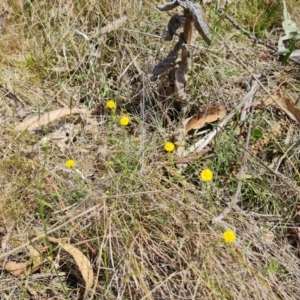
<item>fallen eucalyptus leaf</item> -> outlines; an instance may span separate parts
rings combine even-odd
[[[86,256],[79,250],[75,247],[69,244],[61,242],[60,240],[53,237],[48,237],[49,241],[56,243],[73,257],[80,271],[85,282],[85,291],[83,299],[86,299],[87,295],[91,288],[93,284],[93,271],[92,266],[90,262]]]
[[[224,105],[219,105],[221,106],[212,107],[207,110],[204,114],[199,114],[195,115],[190,118],[186,119],[185,122],[184,131],[186,135],[191,130],[200,129],[205,126],[206,123],[210,123],[215,121],[226,116],[226,109]]]
[[[86,114],[89,112],[85,109],[73,108],[72,109],[68,108],[62,108],[60,109],[45,113],[42,115],[33,117],[22,122],[14,128],[14,131],[27,130],[33,130],[41,126],[47,125],[48,124],[56,120],[68,115],[77,114]]]
[[[271,103],[272,105],[275,101],[280,108],[288,115],[291,119],[300,123],[300,109],[294,106],[290,99],[287,98],[280,95],[281,94],[277,94],[270,97],[269,96],[266,100],[262,101],[266,104]]]

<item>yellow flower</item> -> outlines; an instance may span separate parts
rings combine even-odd
[[[175,145],[171,142],[166,142],[164,146],[164,149],[168,152],[173,152],[175,148]]]
[[[76,163],[75,160],[71,159],[70,159],[66,161],[65,166],[65,167],[69,168],[73,168],[74,167]]]
[[[107,194],[105,195],[110,195],[110,191],[108,190],[107,189],[105,193]]]
[[[236,236],[235,232],[234,232],[231,230],[226,230],[223,234],[222,236],[225,243],[232,243],[236,240]]]
[[[123,116],[120,120],[120,125],[125,126],[126,126],[130,123],[130,119],[126,116]]]
[[[110,100],[106,102],[106,107],[110,109],[115,109],[116,108],[116,104],[115,101],[111,100]]]
[[[213,172],[209,169],[205,169],[201,171],[200,175],[203,181],[211,181],[213,178]]]

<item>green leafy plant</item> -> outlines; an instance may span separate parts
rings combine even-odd
[[[283,12],[284,20],[282,23],[283,30],[284,28],[285,35],[280,38],[278,42],[278,50],[277,54],[285,54],[285,55],[283,63],[285,63],[288,59],[292,53],[295,47],[296,43],[296,42],[300,40],[300,29],[297,25],[291,18],[289,13],[288,13],[285,0],[283,0],[284,8]],[[288,49],[284,46],[284,41],[291,41],[293,42],[292,46]]]
[[[251,132],[252,137],[257,138],[261,138],[263,136],[263,132],[261,130],[257,129],[253,129],[252,134]]]

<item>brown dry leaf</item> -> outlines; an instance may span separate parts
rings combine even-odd
[[[226,116],[226,109],[224,105],[219,105],[221,106],[213,107],[209,108],[204,114],[200,114],[195,115],[188,119],[184,122],[185,124],[184,129],[186,135],[190,130],[200,129],[205,126],[205,123],[210,123],[215,121]]]
[[[164,35],[163,38],[165,41],[172,41],[173,37],[175,34],[177,30],[180,26],[184,24],[184,17],[177,14],[176,14],[172,16],[168,24],[168,29]]]
[[[59,109],[49,112],[48,112],[40,116],[33,117],[22,122],[14,128],[14,131],[27,130],[33,130],[41,126],[43,126],[63,117],[66,116],[74,114],[86,114],[89,112],[85,109],[73,108],[72,109],[68,108],[61,108],[63,109]]]
[[[181,1],[183,0],[174,0],[174,1],[167,3],[169,4],[159,5],[157,6],[159,10],[164,11],[169,11],[175,8],[180,5],[183,8],[189,10],[192,15],[195,27],[206,43],[209,45],[211,44],[211,39],[208,27],[206,23],[203,18],[201,4],[197,3],[187,0]]]
[[[0,265],[7,271],[13,275],[17,277],[21,277],[25,275],[26,275],[27,269],[29,263],[28,262],[24,262],[20,263],[12,261],[10,261]]]
[[[280,95],[281,94],[277,94],[272,96],[272,98],[270,97],[263,101],[265,103],[274,103],[274,101],[278,104],[278,105],[291,119],[300,123],[300,109],[294,106],[294,105],[291,100],[287,98]]]
[[[22,277],[27,274],[33,273],[33,272],[37,271],[43,262],[43,260],[40,252],[34,247],[30,245],[26,245],[26,246],[30,253],[31,261],[32,262],[17,262],[11,261],[4,263],[0,263],[1,268],[2,267],[13,275],[17,277]]]
[[[73,246],[69,244],[63,243],[59,240],[53,237],[48,237],[48,239],[52,242],[56,243],[73,257],[81,273],[86,285],[85,291],[83,299],[86,299],[87,295],[91,288],[93,284],[93,271],[92,266],[90,262],[86,256],[79,250]]]
[[[203,17],[201,5],[198,3],[186,0],[184,1],[178,0],[179,5],[185,9],[188,9],[192,15],[194,24],[195,27],[205,42],[209,45],[211,44],[211,39],[208,26],[207,25]]]
[[[167,57],[156,66],[155,67],[152,73],[153,76],[158,76],[163,74],[164,73],[169,69],[175,65],[176,60],[178,57],[178,52],[181,48],[184,41],[184,37],[183,33],[181,33],[178,41],[172,50],[168,53]]]

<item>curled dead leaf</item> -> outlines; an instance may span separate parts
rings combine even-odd
[[[65,243],[61,242],[60,240],[53,237],[48,237],[48,239],[52,242],[56,243],[73,257],[80,271],[85,282],[85,291],[83,299],[86,299],[87,295],[91,288],[93,284],[93,271],[92,266],[89,260],[88,259],[82,252],[72,245]]]
[[[159,10],[164,11],[169,11],[177,7],[178,6],[180,5],[178,4],[177,0],[174,0],[168,3],[163,5],[159,5],[157,6]]]
[[[289,98],[284,97],[279,94],[277,94],[270,97],[269,97],[263,101],[266,104],[273,104],[275,100],[275,102],[291,119],[300,123],[300,109],[295,106]]]
[[[192,15],[194,25],[197,30],[206,43],[209,45],[211,44],[211,39],[208,27],[203,17],[201,5],[199,3],[190,1],[188,0],[175,0],[173,1],[168,3],[164,5],[159,5],[157,6],[159,10],[164,11],[169,11],[175,8],[180,5],[183,8],[189,11]]]
[[[34,272],[38,270],[43,261],[42,257],[40,252],[36,250],[37,249],[30,245],[27,245],[30,255],[30,263],[29,261],[25,262],[21,262],[9,261],[5,263],[0,263],[0,267],[1,266],[7,271],[13,275],[20,278],[26,275]]]
[[[14,131],[29,130],[33,130],[38,128],[38,127],[46,125],[52,122],[68,115],[77,114],[86,114],[89,112],[85,109],[73,108],[72,109],[68,108],[62,108],[50,112],[44,113],[44,114],[40,116],[36,116],[29,119],[25,120],[18,125],[14,128]]]
[[[201,5],[199,3],[190,1],[182,1],[178,0],[179,5],[185,9],[189,10],[192,15],[194,24],[195,27],[205,42],[209,45],[211,44],[211,39],[208,27],[203,17]]]
[[[174,66],[175,63],[177,58],[178,58],[178,52],[181,48],[184,40],[184,37],[182,33],[181,33],[179,37],[179,40],[174,47],[168,54],[168,56],[155,67],[152,73],[153,76],[158,76],[164,73],[169,69]]]
[[[162,38],[166,41],[170,41],[172,40],[174,35],[179,27],[184,23],[184,17],[177,14],[176,14],[172,16],[168,24],[168,29]]]
[[[215,121],[226,116],[226,109],[224,105],[220,105],[218,106],[212,107],[207,110],[204,114],[198,114],[193,116],[189,118],[184,121],[184,131],[186,135],[191,130],[200,129],[205,126],[206,123],[210,123]]]

